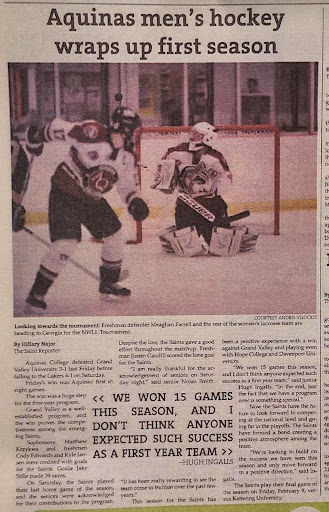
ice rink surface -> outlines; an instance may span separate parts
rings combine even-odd
[[[51,317],[80,316],[110,316],[199,315],[235,315],[316,313],[316,210],[305,210],[281,213],[281,232],[279,236],[261,235],[255,252],[241,253],[233,257],[202,256],[191,258],[184,258],[163,252],[154,229],[148,229],[146,222],[142,243],[134,245],[127,244],[125,248],[124,268],[129,270],[129,276],[122,284],[132,289],[131,297],[119,299],[106,303],[100,301],[97,281],[69,263],[51,288],[47,296],[48,308],[44,316]],[[25,301],[46,248],[26,232],[13,233],[14,305],[14,316],[25,317]],[[85,232],[81,243],[74,254],[74,259],[94,272],[98,273],[101,245],[90,242],[89,234]],[[32,226],[33,231],[48,240],[48,226]],[[254,214],[245,224],[251,226],[254,221],[263,220],[265,214]]]

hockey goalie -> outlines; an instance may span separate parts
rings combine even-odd
[[[193,126],[189,133],[189,140],[178,145],[169,148],[158,165],[154,181],[151,188],[167,193],[171,193],[178,187],[178,179],[181,169],[188,165],[195,165],[201,162],[212,169],[217,172],[217,185],[221,180],[228,179],[231,183],[233,178],[227,162],[224,156],[219,150],[219,141],[216,130],[213,126],[206,122],[200,122]]]
[[[220,256],[233,256],[240,252],[254,250],[259,235],[251,232],[245,225],[231,225],[233,221],[249,216],[249,212],[245,212],[229,217],[227,213],[227,204],[218,193],[219,184],[224,174],[232,181],[232,174],[224,157],[216,148],[219,142],[214,128],[207,123],[199,123],[191,129],[189,143],[184,143],[169,149],[163,160],[159,164],[152,188],[158,189],[165,193],[177,192],[177,198],[175,206],[175,225],[168,228],[161,233],[159,238],[165,251],[188,257],[209,254]]]

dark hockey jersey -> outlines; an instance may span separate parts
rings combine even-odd
[[[194,209],[192,208],[178,197],[175,210],[175,223],[177,229],[182,229],[186,227],[195,227],[199,235],[203,235],[205,240],[209,245],[211,237],[213,226],[229,227],[229,222],[227,214],[227,205],[220,195],[214,195],[212,196],[202,196],[194,199],[196,202],[200,204],[216,216],[215,217],[214,221],[210,222]]]

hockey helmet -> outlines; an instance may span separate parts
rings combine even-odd
[[[210,167],[207,167],[204,162],[200,162],[199,164],[186,166],[181,172],[179,178],[179,184],[181,191],[192,197],[196,197],[212,195],[215,192],[218,185],[218,172]]]
[[[113,128],[119,132],[124,134],[128,137],[132,137],[134,132],[137,128],[141,126],[141,120],[138,114],[133,111],[129,108],[120,106],[115,109],[111,117],[113,125]]]
[[[202,145],[206,144],[207,145],[205,141],[207,136],[209,137],[217,131],[213,126],[206,122],[201,122],[194,125],[191,129],[189,133],[189,150],[193,151],[199,149]]]
[[[205,134],[203,140],[203,144],[209,147],[218,151],[219,150],[218,147],[220,144],[218,136],[216,131],[214,132]]]

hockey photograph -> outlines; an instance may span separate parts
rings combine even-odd
[[[316,62],[244,63],[101,63],[12,63],[8,65],[10,103],[14,312],[15,317],[202,315],[303,315],[316,313],[317,274],[316,269],[318,69]]]

